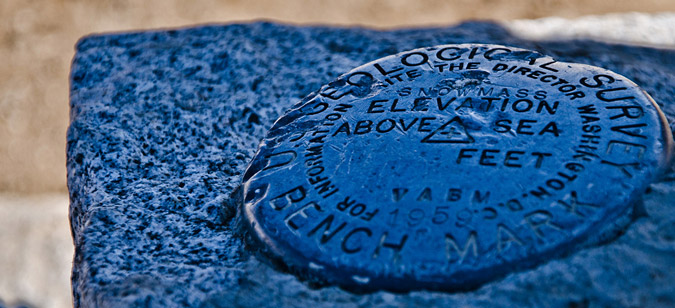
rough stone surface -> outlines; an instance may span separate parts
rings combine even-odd
[[[246,307],[274,306],[309,307],[404,306],[408,305],[581,307],[586,306],[675,306],[675,218],[675,177],[672,170],[646,194],[640,216],[615,240],[484,285],[473,292],[449,294],[420,291],[406,294],[379,292],[360,296],[335,288],[312,289],[291,275],[277,272],[250,255],[243,246],[235,225],[236,200],[231,196],[266,129],[284,111],[312,91],[354,67],[383,56],[418,47],[467,42],[495,43],[537,50],[563,61],[584,63],[606,68],[632,79],[654,97],[668,117],[671,128],[675,123],[675,51],[584,41],[551,41],[543,43],[517,39],[494,23],[468,23],[454,27],[385,31],[350,28],[300,27],[262,23],[242,25],[212,26],[181,30],[93,36],[79,42],[71,73],[71,125],[68,132],[68,178],[71,201],[71,222],[76,250],[72,279],[75,307],[153,306]]]

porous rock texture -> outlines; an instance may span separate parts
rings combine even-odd
[[[529,271],[514,273],[471,292],[453,293],[426,292],[353,294],[332,286],[316,289],[261,262],[247,251],[236,227],[236,199],[232,197],[246,166],[267,129],[285,110],[322,85],[361,64],[408,49],[451,43],[493,43],[533,49],[562,61],[584,63],[609,69],[630,78],[654,97],[668,117],[671,128],[675,123],[675,51],[589,41],[556,41],[536,42],[517,38],[496,24],[475,21],[452,27],[381,31],[358,28],[305,27],[266,23],[203,26],[189,29],[89,36],[79,41],[71,73],[71,121],[67,141],[67,161],[72,231],[76,248],[72,280],[75,307],[269,307],[530,306],[543,307],[630,306],[652,307],[675,306],[675,175],[672,168],[648,191],[633,223],[616,239],[549,262]]]

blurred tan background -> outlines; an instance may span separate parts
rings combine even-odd
[[[669,46],[675,46],[674,21],[675,0],[619,0],[615,1],[589,0],[516,0],[510,1],[480,0],[430,1],[381,0],[287,1],[205,0],[180,1],[176,0],[113,0],[95,1],[73,0],[38,1],[32,0],[0,0],[0,299],[11,305],[23,302],[39,307],[70,307],[69,273],[72,251],[67,214],[68,203],[65,170],[65,135],[68,122],[68,75],[75,44],[80,37],[90,33],[184,26],[205,23],[225,23],[264,19],[301,24],[357,25],[382,28],[431,25],[449,25],[466,20],[474,19],[502,21],[512,31],[537,39],[569,35],[622,41],[628,33],[632,43]],[[655,15],[631,14],[616,15],[612,18],[583,16],[627,12],[660,13]],[[631,27],[632,22],[653,25],[649,35],[644,35],[645,27]],[[540,21],[522,20],[558,16]],[[575,24],[561,18],[576,18]]]

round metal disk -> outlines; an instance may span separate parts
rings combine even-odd
[[[313,93],[277,120],[266,136],[244,177],[243,221],[256,248],[265,256],[303,278],[362,291],[383,289],[401,291],[417,289],[456,290],[471,288],[513,271],[533,266],[599,241],[630,221],[632,207],[671,156],[672,136],[659,109],[652,99],[633,82],[611,71],[591,66],[560,62],[536,52],[505,46],[465,44],[416,49],[380,59],[355,69]]]

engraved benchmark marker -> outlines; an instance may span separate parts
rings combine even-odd
[[[514,271],[529,268],[597,242],[629,223],[634,204],[668,163],[674,142],[664,117],[652,99],[633,82],[611,71],[586,65],[559,62],[533,51],[496,45],[464,44],[415,49],[360,66],[305,98],[273,124],[244,176],[242,220],[254,249],[304,279],[360,291],[384,290],[405,291],[423,289],[453,291],[470,289]]]

